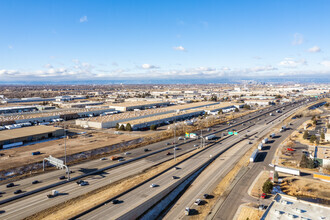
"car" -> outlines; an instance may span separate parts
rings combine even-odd
[[[14,183],[10,183],[5,186],[8,188],[16,186],[14,184]]]
[[[180,136],[178,139],[179,140],[183,140],[183,137]]]
[[[34,184],[36,184],[41,183],[37,180],[35,180],[31,183]]]
[[[60,176],[59,179],[62,180],[67,178],[64,176]]]
[[[259,210],[264,210],[266,207],[263,205],[259,205]]]
[[[200,205],[202,201],[201,199],[197,199],[194,203],[196,205]]]
[[[78,185],[82,183],[83,181],[84,180],[79,180],[75,182],[78,184]]]
[[[99,159],[102,161],[102,160],[106,160],[108,159],[104,157]]]
[[[153,183],[153,184],[150,185],[151,188],[153,188],[157,186],[157,185]]]
[[[194,147],[198,147],[197,143],[196,145],[195,143]]]
[[[209,198],[209,194],[205,194],[203,195],[204,199],[208,199]]]
[[[171,152],[167,152],[166,155],[171,155]]]
[[[182,169],[179,167],[175,167],[176,170]]]
[[[149,150],[150,149],[146,148],[145,147],[144,152],[148,152]]]
[[[171,145],[171,143],[167,142],[166,145]]]
[[[119,160],[118,158],[118,162],[125,161],[125,159],[124,158],[120,158]]]
[[[264,199],[266,198],[266,194],[264,193],[262,193],[261,198]]]
[[[252,144],[251,140],[249,143],[250,144]]]
[[[178,179],[180,177],[174,176],[172,176],[172,179]]]
[[[86,181],[82,181],[79,185],[80,186],[85,186],[90,184]]]
[[[174,150],[179,150],[179,148],[177,147],[175,147]]]
[[[270,163],[269,166],[271,167],[275,167],[273,166],[275,165]]]
[[[113,200],[112,201],[113,204],[118,204],[119,202],[119,200],[115,199]]]
[[[66,174],[70,174],[75,172],[70,170],[69,172],[67,171],[66,170]]]
[[[190,212],[190,208],[188,207],[186,207],[185,210],[185,215],[189,216],[191,211]]]
[[[19,189],[15,191],[14,194],[18,194],[22,193],[22,190]]]
[[[124,155],[128,155],[132,153],[129,152],[125,152]]]

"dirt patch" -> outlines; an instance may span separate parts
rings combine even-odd
[[[174,160],[168,161],[162,164],[155,167],[151,168],[144,172],[113,183],[106,186],[85,194],[45,210],[44,210],[29,217],[25,220],[44,219],[56,219],[58,220],[63,219],[68,219],[105,201],[127,190],[128,189],[137,185],[172,166],[188,157],[197,152],[196,150],[185,155],[178,157],[176,163]]]
[[[325,182],[322,182],[318,180],[310,179],[299,177],[286,177],[283,181],[283,182],[280,186],[282,191],[287,194],[293,196],[304,196],[314,198],[318,198],[330,201],[330,184]]]
[[[269,180],[269,171],[262,171],[261,174],[258,179],[255,183],[251,191],[251,196],[258,198],[260,198],[261,194],[263,193],[262,188],[264,183],[268,178]]]
[[[243,204],[245,205],[241,205],[241,208],[236,220],[248,220],[246,219],[253,220],[259,220],[262,216],[265,211],[262,211],[257,208],[256,205],[248,204]]]

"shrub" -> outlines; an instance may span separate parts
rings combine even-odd
[[[156,130],[157,129],[157,125],[151,125],[150,128],[150,130]]]
[[[130,123],[127,123],[126,127],[126,131],[132,131],[132,127],[131,127]]]
[[[122,124],[119,128],[119,130],[124,131],[125,129],[124,125]]]
[[[307,139],[309,135],[308,131],[304,131],[303,138],[306,139]]]
[[[271,179],[267,179],[263,185],[262,189],[264,193],[271,193],[271,192],[273,188],[273,183],[269,180]]]

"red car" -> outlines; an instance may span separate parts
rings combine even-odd
[[[261,196],[262,199],[265,199],[266,198],[266,194],[264,192]]]

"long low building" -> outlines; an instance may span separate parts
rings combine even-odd
[[[188,119],[190,118],[199,116],[204,114],[204,110],[198,110],[193,109],[189,110],[179,111],[177,112],[159,115],[151,117],[127,121],[120,123],[119,122],[119,127],[123,125],[126,129],[126,127],[130,123],[132,130],[148,129],[152,125],[162,125],[177,121]]]
[[[160,101],[152,102],[148,101],[144,101],[142,102],[127,102],[111,105],[110,108],[114,108],[115,110],[123,112],[128,111],[133,111],[134,109],[138,109],[142,110],[154,107],[168,106],[171,103],[167,101]]]
[[[64,129],[62,128],[47,126],[39,125],[41,126],[36,126],[20,128],[12,130],[6,130],[0,131],[0,149],[6,148],[6,146],[11,146],[9,145],[17,143],[21,143],[23,144],[28,142],[41,140],[44,139],[62,136],[64,135]]]
[[[88,128],[88,127],[101,129],[102,128],[109,128],[116,127],[117,124],[122,123],[133,120],[139,119],[143,119],[151,117],[175,112],[185,110],[190,110],[200,108],[199,110],[203,110],[202,108],[209,106],[214,106],[219,104],[219,102],[196,102],[188,104],[180,105],[175,105],[163,108],[159,108],[143,110],[133,111],[128,111],[123,113],[104,116],[90,118],[80,119],[76,119],[76,124],[83,127]]]

